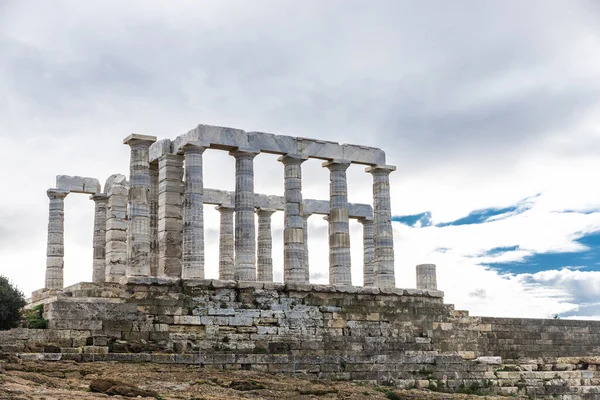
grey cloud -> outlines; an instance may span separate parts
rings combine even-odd
[[[475,291],[471,292],[468,294],[470,297],[474,297],[484,299],[487,297],[487,294],[485,289],[476,289]]]

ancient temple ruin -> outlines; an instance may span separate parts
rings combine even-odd
[[[313,214],[323,214],[329,223],[329,284],[351,285],[351,269],[349,219],[357,219],[363,226],[363,286],[395,287],[393,236],[391,221],[389,175],[396,168],[387,164],[382,149],[258,132],[247,132],[237,129],[200,125],[194,129],[172,140],[133,134],[123,140],[131,149],[129,181],[124,175],[115,174],[106,181],[103,192],[98,179],[57,175],[56,187],[46,191],[50,200],[46,278],[45,289],[63,289],[63,234],[64,198],[70,193],[89,193],[95,204],[93,268],[93,282],[125,282],[143,277],[204,279],[204,229],[203,206],[207,204],[215,205],[220,214],[219,257],[219,279],[228,280],[269,282],[273,280],[271,215],[278,211],[284,211],[284,283],[309,283],[307,220]],[[236,160],[235,193],[203,187],[203,153],[208,150],[227,151]],[[284,170],[284,197],[255,193],[253,161],[261,153],[277,154]],[[330,171],[330,200],[303,199],[301,164],[309,158],[324,159],[323,166]],[[373,205],[348,203],[346,170],[352,163],[364,165],[373,178]],[[254,225],[258,214],[258,228]]]
[[[56,187],[47,191],[50,201],[45,288],[34,292],[29,307],[42,306],[48,329],[21,328],[0,332],[0,351],[13,353],[22,360],[118,361],[195,364],[200,368],[243,369],[335,379],[345,379],[453,391],[462,386],[483,394],[524,395],[568,399],[596,399],[600,392],[600,321],[477,317],[444,302],[444,292],[437,290],[436,265],[416,265],[417,288],[395,288],[393,236],[390,206],[389,174],[393,171],[381,149],[202,125],[172,140],[132,134],[123,141],[131,148],[130,175],[113,174],[102,188],[96,178],[57,176]],[[63,199],[70,193],[87,193],[95,203],[93,281],[63,287]],[[313,214],[324,215],[329,225],[329,284],[309,283],[307,220]],[[203,187],[203,152],[213,150],[225,150],[237,160],[235,192]],[[284,170],[284,196],[254,193],[253,160],[262,153],[277,153]],[[214,205],[220,213],[218,279],[205,279],[203,205]],[[330,200],[303,199],[301,163],[310,157],[321,159],[330,172]],[[373,204],[348,204],[346,170],[351,163],[363,164],[373,178]],[[351,286],[349,219],[356,219],[363,224],[363,286]],[[273,282],[271,216],[277,211],[284,211],[284,282]]]

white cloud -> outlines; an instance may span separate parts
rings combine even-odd
[[[481,261],[519,260],[531,254],[582,249],[573,238],[600,227],[600,213],[582,214],[561,211],[600,209],[595,173],[600,167],[596,151],[600,142],[600,104],[597,97],[600,79],[598,6],[593,2],[536,1],[520,4],[518,13],[512,3],[412,3],[392,1],[372,3],[304,1],[302,5],[272,1],[180,2],[175,7],[158,1],[48,2],[32,0],[0,4],[0,137],[5,150],[0,161],[4,190],[0,200],[0,273],[8,275],[27,292],[43,285],[47,207],[46,189],[54,185],[55,174],[94,176],[102,181],[111,174],[128,172],[128,150],[120,141],[131,131],[172,138],[201,122],[382,147],[399,170],[392,175],[392,211],[399,216],[431,211],[434,223],[458,219],[478,209],[508,205],[542,192],[531,211],[489,223],[469,226],[411,229],[395,223],[398,285],[414,286],[414,264],[437,262],[440,285],[451,301],[475,314],[541,316],[573,310],[581,305],[558,286],[572,287],[566,282],[541,280],[535,292],[518,276],[504,276],[480,266]],[[66,204],[66,281],[72,283],[91,275],[92,203],[84,197],[69,197]],[[233,161],[227,155],[206,152],[205,185],[233,190]],[[261,155],[256,162],[256,192],[283,194],[282,167],[270,156]],[[317,217],[310,217],[310,253],[314,276],[327,277],[326,224]],[[316,161],[304,163],[304,197],[327,198],[328,174]],[[359,166],[348,169],[350,202],[371,202],[371,180]],[[359,284],[362,259],[360,225],[352,224],[353,274]],[[281,215],[274,219],[274,263],[281,278]],[[216,276],[216,240],[207,238],[208,276]],[[517,245],[518,251],[482,258],[489,249]],[[206,224],[216,230],[218,214],[207,208]]]

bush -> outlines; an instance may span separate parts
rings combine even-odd
[[[47,329],[47,321],[43,317],[43,305],[41,304],[31,308],[33,309],[24,310],[22,316],[21,326],[26,328],[35,329]]]
[[[17,288],[11,284],[8,278],[0,275],[0,330],[7,330],[17,326],[20,320],[20,310],[26,303],[23,293]]]

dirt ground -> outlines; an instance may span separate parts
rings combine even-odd
[[[90,382],[96,383],[108,380],[117,380],[137,388],[156,392],[147,398],[200,400],[219,399],[425,399],[431,400],[452,399],[480,399],[484,397],[459,394],[438,393],[425,390],[394,390],[390,392],[391,387],[377,387],[372,384],[353,382],[314,380],[306,378],[267,374],[249,371],[221,371],[201,369],[196,366],[121,363],[111,362],[80,363],[67,361],[53,362],[12,362],[0,363],[0,399],[34,399],[39,400],[68,399],[112,399],[127,398],[120,395],[109,396],[103,393],[95,393],[90,390]],[[487,399],[506,399],[506,397],[486,396]]]

